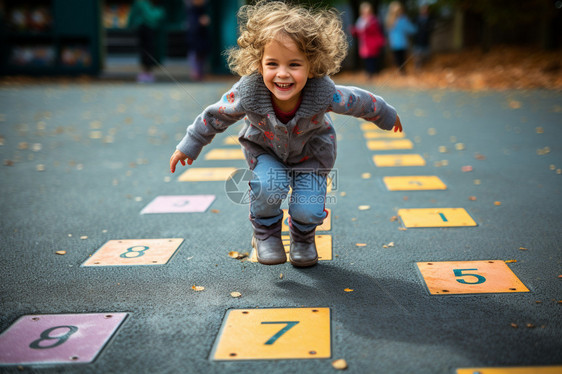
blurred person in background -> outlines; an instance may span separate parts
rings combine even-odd
[[[407,50],[409,45],[409,36],[416,32],[416,28],[407,17],[404,13],[403,5],[398,1],[394,1],[390,3],[388,12],[386,18],[385,23],[388,36],[389,45],[394,57],[394,61],[401,74],[405,74],[405,67]]]
[[[157,0],[135,0],[130,10],[128,21],[128,27],[137,30],[140,60],[142,71],[137,77],[138,83],[152,83],[155,79],[152,70],[158,64],[157,41],[156,30],[160,27],[165,15],[164,9],[157,4]]]
[[[385,39],[379,23],[374,13],[372,5],[368,2],[363,2],[360,6],[360,16],[355,24],[351,29],[352,35],[358,39],[359,45],[359,54],[364,63],[364,67],[369,79],[379,72],[381,67],[381,52],[385,44]]]
[[[187,0],[187,35],[188,57],[188,62],[190,69],[190,75],[192,80],[197,81],[201,81],[204,77],[205,61],[210,48],[209,27],[211,20],[207,13],[206,4],[206,0]]]
[[[430,59],[430,43],[431,33],[434,27],[433,20],[430,14],[429,7],[427,4],[422,4],[419,10],[419,14],[416,21],[416,26],[417,30],[414,36],[413,41],[414,46],[413,50],[415,67],[418,70]]]

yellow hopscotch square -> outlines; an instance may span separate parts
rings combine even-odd
[[[228,136],[223,142],[224,145],[240,145],[238,138],[235,136]]]
[[[483,374],[558,374],[562,373],[562,365],[558,366],[535,366],[517,367],[477,368],[461,368],[457,369],[456,374],[472,374],[476,373]]]
[[[245,158],[242,149],[211,149],[204,157],[205,160],[244,160]]]
[[[383,131],[378,126],[371,122],[362,122],[360,126],[363,131]]]
[[[119,266],[142,265],[161,265],[166,264],[182,243],[184,239],[178,238],[170,239],[144,239],[122,240],[111,240],[107,242],[100,248],[88,259],[81,266],[85,267],[92,266]]]
[[[188,168],[177,180],[183,182],[192,181],[226,181],[230,175],[238,169],[231,167],[223,167],[221,168]]]
[[[448,227],[478,226],[477,224],[464,208],[427,208],[425,209],[399,209],[398,213],[405,227],[410,228]]]
[[[227,312],[211,355],[211,360],[242,360],[275,359],[314,359],[331,357],[331,317],[329,308],[281,308],[279,309],[232,309]]]
[[[329,213],[328,214],[326,218],[321,225],[317,226],[316,231],[330,231],[331,229],[331,209],[327,209],[325,210]],[[288,220],[288,209],[283,209],[282,231],[285,232],[289,231]]]
[[[394,167],[417,166],[425,166],[426,162],[422,156],[418,154],[395,154],[391,155],[373,155],[373,161],[377,167]]]
[[[394,132],[393,130],[389,131],[383,131],[368,131],[364,132],[364,137],[367,139],[391,138],[395,138],[399,139],[401,138],[405,138],[405,133],[403,132]]]
[[[530,292],[529,290],[518,278],[506,264],[503,260],[489,260],[487,261],[464,261],[442,262],[418,262],[417,265],[423,277],[430,294],[435,295],[464,294]]]
[[[331,235],[315,235],[315,241],[316,245],[318,254],[318,259],[321,261],[328,261],[332,260],[332,239]],[[290,235],[283,235],[282,240],[288,257],[290,250]],[[249,257],[249,261],[254,262],[258,262],[257,253],[253,247]]]
[[[396,150],[413,149],[413,143],[408,139],[400,139],[398,140],[371,140],[367,141],[367,146],[369,150]]]
[[[446,190],[447,187],[438,176],[387,176],[387,177],[383,177],[383,181],[389,191],[403,191],[426,190]]]

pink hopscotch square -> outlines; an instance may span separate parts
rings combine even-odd
[[[182,213],[205,212],[215,199],[215,195],[173,195],[171,196],[158,196],[141,211],[141,214],[166,213]]]
[[[0,336],[0,365],[58,364],[69,363],[88,363],[93,361],[127,316],[127,313],[97,313],[93,314],[65,314],[43,315],[26,315],[21,317],[4,332]]]

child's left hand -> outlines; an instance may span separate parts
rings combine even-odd
[[[394,124],[394,132],[401,132],[403,131],[401,122],[400,121],[399,117],[397,114],[396,120]]]

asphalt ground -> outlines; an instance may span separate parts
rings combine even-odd
[[[0,367],[2,372],[73,373],[322,373],[336,371],[331,362],[344,358],[349,373],[455,373],[458,368],[545,366],[562,365],[562,325],[561,184],[562,94],[551,91],[457,92],[448,90],[412,91],[368,87],[398,108],[407,138],[415,144],[411,151],[370,151],[358,119],[334,116],[339,137],[333,196],[331,228],[333,259],[304,270],[289,265],[267,266],[229,257],[230,251],[249,252],[251,233],[247,205],[233,203],[226,194],[224,182],[178,182],[180,171],[171,176],[167,162],[186,126],[206,105],[216,101],[230,86],[222,83],[141,85],[126,83],[5,85],[0,88],[0,206],[1,217],[0,254],[0,331],[6,332],[21,316],[42,314],[127,313],[127,317],[92,363],[16,364]],[[329,358],[215,361],[212,354],[225,317],[234,309],[303,308],[330,308]],[[503,261],[531,292],[431,296],[416,262],[475,261]],[[80,266],[110,240],[180,238],[184,240],[165,266]],[[479,226],[452,228],[404,228],[398,208],[465,208]],[[216,194],[216,199],[204,213],[139,214],[156,196]],[[387,191],[383,176],[436,175],[448,186],[446,191]],[[426,167],[375,167],[373,154],[418,153],[426,159]],[[66,329],[67,341],[62,341],[63,331],[35,331],[36,339],[66,345],[80,336]],[[191,167],[246,167],[242,160],[200,160]],[[238,134],[236,124],[204,150],[238,147],[223,145],[223,141]],[[291,329],[297,342],[310,336],[312,331],[298,330],[304,323]],[[472,282],[474,278],[462,276],[456,278]],[[283,344],[283,334],[275,344]]]

